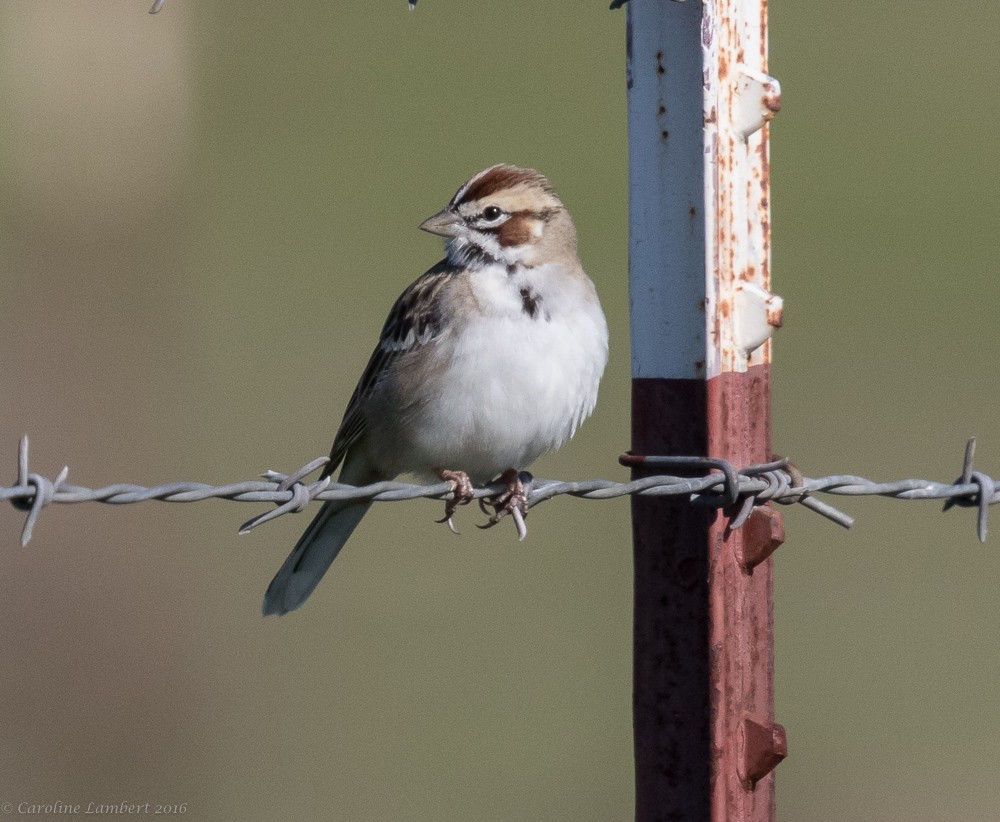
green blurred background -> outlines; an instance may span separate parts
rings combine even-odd
[[[612,331],[612,356],[597,413],[568,448],[536,465],[538,476],[623,478],[615,457],[628,446],[627,190],[623,15],[598,0],[562,4],[422,2],[266,4],[172,0],[153,18],[143,2],[6,2],[0,8],[0,458],[12,479],[18,435],[32,435],[32,469],[51,476],[68,463],[71,483],[232,481],[299,465],[325,451],[392,299],[441,253],[438,241],[415,230],[475,170],[501,160],[536,166],[549,175],[576,218],[584,262],[599,287]],[[434,523],[436,502],[377,506],[307,607],[283,620],[259,618],[261,593],[308,519],[289,516],[238,539],[236,526],[260,509],[232,504],[50,507],[27,550],[19,548],[20,513],[1,508],[0,802],[187,802],[187,819],[498,820],[623,820],[632,817],[630,710],[630,547],[627,503],[558,500],[536,510],[524,545],[506,527],[479,533],[474,510],[460,512],[460,539]],[[1000,126],[995,51],[1000,5],[990,2],[775,3],[771,7],[771,70],[783,83],[784,107],[772,130],[775,289],[786,298],[786,325],[775,342],[775,446],[811,475],[851,471],[879,478],[956,476],[966,436],[978,434],[981,469],[1000,471],[994,332]],[[785,510],[788,541],[776,556],[777,714],[789,731],[791,754],[778,770],[779,819],[994,820],[1000,804],[998,546],[976,542],[971,511],[940,513],[938,504],[855,499],[842,503],[859,521],[848,533],[805,511]]]

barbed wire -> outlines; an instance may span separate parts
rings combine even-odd
[[[854,475],[836,475],[819,478],[804,477],[786,458],[738,469],[723,459],[625,454],[619,459],[623,465],[650,470],[667,468],[698,476],[653,475],[625,482],[597,479],[573,482],[535,478],[526,472],[521,473],[529,509],[556,496],[567,495],[590,500],[602,500],[634,495],[687,497],[692,504],[729,509],[731,530],[739,529],[757,506],[767,502],[801,505],[847,528],[853,524],[853,518],[813,496],[818,493],[845,496],[881,496],[896,499],[945,500],[944,511],[953,506],[977,507],[977,535],[985,543],[989,507],[1000,501],[996,480],[973,469],[975,438],[967,442],[961,475],[953,484],[915,478],[881,482]],[[305,484],[303,479],[329,461],[323,456],[288,474],[268,470],[257,480],[218,485],[195,482],[173,482],[151,487],[121,483],[91,489],[66,483],[69,467],[64,467],[53,480],[28,470],[28,436],[23,436],[19,444],[15,485],[0,488],[0,501],[6,500],[27,513],[20,538],[23,546],[29,542],[41,511],[50,504],[92,502],[119,505],[155,500],[167,502],[195,502],[209,499],[278,504],[275,509],[254,517],[240,527],[239,534],[285,514],[303,511],[311,501],[350,500],[397,501],[421,498],[445,500],[456,490],[450,481],[427,485],[385,481],[359,487],[336,483],[328,478]],[[500,483],[473,489],[473,496],[482,506],[507,488]],[[513,516],[520,540],[526,536],[526,525],[516,509]],[[498,517],[494,515],[487,526],[497,523]]]
[[[154,0],[154,1],[148,13],[155,16],[163,7],[165,0]],[[609,9],[614,10],[624,7],[628,0],[612,0]],[[408,0],[408,7],[411,11],[415,9],[417,4],[417,0]],[[675,2],[684,2],[684,0],[675,0]]]

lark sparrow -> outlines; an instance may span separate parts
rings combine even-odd
[[[463,185],[444,209],[422,223],[419,228],[445,238],[447,256],[404,290],[389,314],[377,345],[350,400],[333,445],[325,477],[343,462],[339,482],[359,486],[405,474],[452,480],[455,492],[445,511],[448,522],[457,505],[470,501],[471,483],[486,483],[500,475],[509,490],[500,501],[507,511],[525,504],[517,470],[567,441],[593,410],[608,353],[608,331],[596,291],[578,259],[576,231],[570,216],[545,177],[536,171],[503,164],[483,170]],[[310,595],[372,503],[326,501],[268,587],[263,603],[263,614],[283,614],[299,607]]]

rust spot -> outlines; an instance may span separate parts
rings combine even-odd
[[[770,326],[776,328],[781,328],[783,325],[783,304],[775,305],[773,304],[768,307],[767,316],[767,321]]]
[[[719,312],[722,317],[727,318],[731,315],[731,306],[728,300],[724,300],[719,302]]]
[[[667,110],[665,106],[661,103],[658,108],[658,116],[662,116],[666,114]]]
[[[661,140],[665,141],[669,138],[669,134],[668,130],[665,129],[661,131]]]

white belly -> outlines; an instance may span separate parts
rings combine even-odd
[[[478,298],[495,309],[467,324],[460,332],[442,339],[438,344],[444,367],[436,370],[419,386],[420,402],[412,406],[398,430],[383,432],[382,460],[395,463],[391,470],[426,475],[436,467],[465,471],[477,482],[486,482],[509,468],[523,469],[545,452],[562,446],[593,410],[607,356],[607,328],[598,304],[580,299],[585,292],[555,293],[559,283],[546,285],[535,269],[532,280],[538,284],[541,300],[534,318],[525,312],[516,283],[503,271],[492,277],[478,276]],[[372,434],[378,437],[378,422],[369,419]]]

